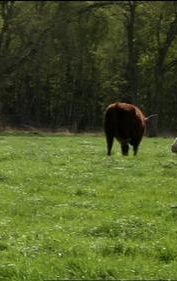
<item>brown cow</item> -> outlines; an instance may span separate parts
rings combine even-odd
[[[106,137],[107,145],[107,154],[111,156],[111,151],[113,143],[115,137],[121,145],[121,149],[122,155],[128,155],[129,149],[129,144],[133,146],[134,154],[135,155],[137,154],[138,148],[143,136],[146,124],[148,117],[146,118],[140,109],[135,106],[131,104],[123,103],[113,103],[108,106],[106,110],[104,124],[104,128]]]

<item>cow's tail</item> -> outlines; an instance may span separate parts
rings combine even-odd
[[[152,118],[158,116],[158,114],[154,114],[147,116],[146,118],[145,116],[145,121],[147,121]]]

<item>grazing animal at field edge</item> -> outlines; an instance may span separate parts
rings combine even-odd
[[[177,153],[177,139],[176,137],[171,147],[171,151],[174,153]]]
[[[146,122],[148,118],[144,116],[143,112],[137,107],[131,104],[125,103],[113,103],[108,106],[105,113],[104,126],[107,144],[107,154],[111,156],[111,151],[114,139],[115,138],[117,139],[121,146],[122,155],[128,155],[129,149],[129,144],[133,146],[134,155],[136,155],[138,150],[139,145],[142,139],[146,125]]]

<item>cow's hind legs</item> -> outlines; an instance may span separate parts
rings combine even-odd
[[[121,143],[121,149],[122,155],[127,156],[129,151],[129,145],[126,143]]]
[[[132,144],[133,146],[134,156],[138,155],[137,154],[140,141],[137,141]]]
[[[135,155],[136,157],[138,150],[138,145],[136,144],[137,145],[133,145],[134,156]]]
[[[107,155],[110,156],[111,155],[111,151],[113,143],[113,136],[108,134],[106,134],[107,146]]]

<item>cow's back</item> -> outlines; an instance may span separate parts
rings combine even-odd
[[[126,138],[130,138],[132,135],[141,134],[145,127],[145,119],[144,115],[138,108],[133,105],[124,103],[116,103],[109,105],[106,110],[105,119],[105,130],[112,132],[112,134],[116,137]]]
[[[146,119],[144,115],[139,108],[131,104],[121,103],[115,103],[108,106],[106,110],[104,122],[104,126],[107,142],[108,151],[108,155],[110,155],[113,142],[113,139],[116,138],[120,142],[123,155],[128,155],[129,145],[130,143],[133,147],[134,151],[134,155],[136,155],[137,151],[143,135],[146,123]]]

